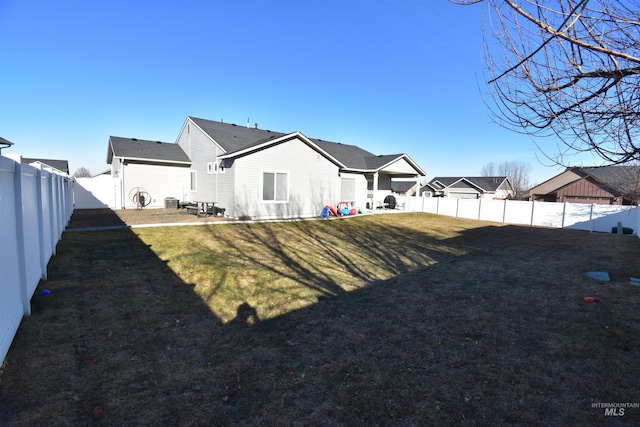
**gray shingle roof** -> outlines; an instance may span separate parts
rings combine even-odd
[[[241,126],[198,118],[190,117],[193,122],[220,145],[223,150],[228,153],[233,153],[267,141],[273,139],[286,135],[285,133],[275,132]]]
[[[109,139],[109,148],[107,158],[107,163],[111,164],[113,156],[129,159],[152,160],[161,162],[180,163],[191,163],[190,159],[178,144],[156,141],[142,140],[134,138],[124,138],[111,136]]]
[[[612,166],[590,167],[585,167],[579,168],[606,185],[624,194],[629,194],[637,192],[637,188],[640,177],[640,166],[621,166],[616,165]]]
[[[385,161],[373,154],[357,146],[333,142],[311,138],[312,141],[325,151],[345,165],[348,169],[363,170],[370,170],[375,169],[388,163],[389,160]]]
[[[251,147],[259,145],[270,140],[284,136],[290,133],[276,132],[214,121],[199,118],[189,117],[192,121],[220,145],[223,150],[228,154],[244,150]],[[366,171],[374,171],[405,155],[403,154],[377,156],[357,146],[327,141],[321,139],[309,138],[313,143],[351,170]]]
[[[20,159],[23,164],[30,164],[35,162],[39,162],[66,173],[69,174],[69,166],[67,160],[44,159],[30,158],[24,158]]]

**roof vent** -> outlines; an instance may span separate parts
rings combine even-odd
[[[258,128],[258,123],[256,122],[254,124],[255,126],[256,131]]]
[[[134,141],[137,141],[137,138],[130,138]]]
[[[163,143],[160,141],[159,141],[155,141],[159,144]]]

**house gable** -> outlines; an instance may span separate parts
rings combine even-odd
[[[343,168],[346,166],[311,140],[299,132],[295,132],[293,133],[279,136],[275,135],[271,135],[267,140],[257,141],[252,145],[239,150],[222,155],[220,158],[223,159],[239,158],[286,142],[293,139],[297,139],[309,146],[313,150],[327,159],[338,167]]]
[[[245,216],[253,218],[301,217],[318,215],[324,206],[338,202],[340,185],[339,166],[329,158],[324,156],[305,140],[303,135],[295,133],[284,138],[279,138],[278,142],[249,152],[244,152],[233,158],[235,199],[232,205],[226,207],[230,208],[229,214],[236,217]],[[286,188],[283,196],[272,200],[264,197],[265,175],[279,175]]]

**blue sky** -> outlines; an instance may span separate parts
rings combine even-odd
[[[107,143],[109,135],[174,142],[187,115],[245,125],[258,123],[260,128],[284,132],[299,131],[310,137],[357,145],[376,154],[406,153],[432,177],[439,176],[479,175],[484,163],[520,160],[531,165],[530,183],[540,183],[563,169],[543,166],[538,149],[529,137],[505,130],[491,122],[483,97],[481,62],[483,6],[466,7],[453,5],[445,0],[0,0],[0,136],[16,144],[2,152],[31,157],[69,160],[71,173],[84,166],[94,174],[106,170]]]

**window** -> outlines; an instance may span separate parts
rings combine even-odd
[[[225,165],[224,160],[222,160],[218,163],[214,162],[209,162],[207,165],[207,170],[209,174],[219,174],[217,173],[223,174],[225,171]]]
[[[263,172],[262,181],[262,201],[269,201],[284,202],[288,200],[288,173],[280,172]]]
[[[373,198],[374,196],[374,187],[373,189],[374,183],[373,178],[367,178],[367,198]]]
[[[194,171],[193,169],[191,172],[190,170],[190,190],[192,191],[196,191],[197,189],[196,182],[197,182],[196,178],[197,178],[195,169]]]
[[[355,178],[341,178],[340,199],[342,201],[354,201],[356,198],[356,182]]]

